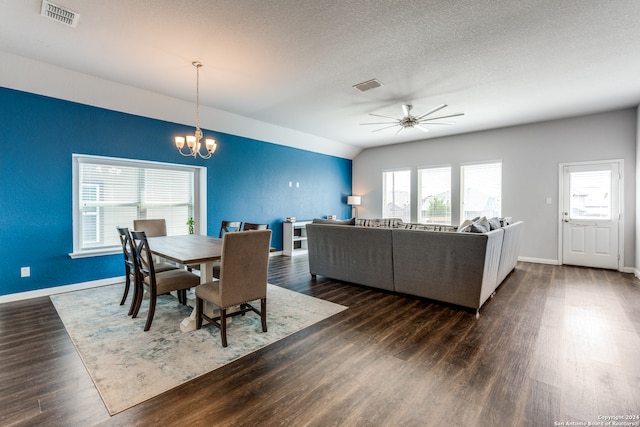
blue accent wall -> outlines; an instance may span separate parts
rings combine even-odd
[[[113,111],[0,87],[0,241],[0,295],[22,292],[119,276],[124,275],[122,256],[116,255],[71,259],[68,254],[73,251],[72,196],[72,153],[207,166],[207,235],[217,236],[221,219],[230,219],[269,224],[273,231],[272,246],[282,250],[282,220],[289,215],[301,220],[335,214],[344,218],[350,214],[346,201],[352,186],[352,164],[350,160],[203,129],[206,136],[212,135],[218,141],[218,149],[211,159],[205,160],[179,156],[173,144],[172,136],[194,132],[192,127]],[[31,266],[31,278],[21,278],[19,269],[24,266]]]

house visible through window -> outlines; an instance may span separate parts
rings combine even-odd
[[[442,224],[451,225],[451,166],[420,169],[418,171],[418,222],[428,224]]]
[[[80,256],[84,254],[119,249],[120,244],[116,226],[133,228],[133,219],[165,219],[167,223],[167,233],[171,235],[188,234],[187,219],[198,216],[197,202],[200,168],[169,164],[89,156],[74,155],[73,173],[74,177],[74,256]]]
[[[410,201],[411,189],[411,179],[410,170],[399,170],[397,171],[387,171],[383,172],[383,218],[400,218],[405,222],[410,222],[411,212],[411,205]]]
[[[493,162],[491,163],[470,164],[461,166],[461,200],[462,206],[460,223],[467,219],[485,216],[489,218],[501,216],[501,203],[502,183],[501,162]]]

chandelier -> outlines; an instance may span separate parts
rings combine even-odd
[[[199,156],[204,159],[210,158],[215,151],[217,147],[216,141],[213,139],[205,139],[205,144],[207,152],[206,154],[202,154],[201,149],[201,142],[203,135],[199,125],[199,69],[204,65],[197,61],[192,62],[192,64],[196,68],[197,72],[196,95],[196,127],[194,135],[180,136],[175,137],[175,145],[182,156],[191,156],[195,158]],[[183,152],[185,141],[189,152]]]

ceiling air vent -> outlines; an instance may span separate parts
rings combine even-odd
[[[42,0],[41,15],[75,28],[79,19],[80,15],[73,11],[58,5],[52,3],[45,0]]]
[[[376,79],[372,79],[352,86],[358,91],[363,92],[382,86],[382,83]]]

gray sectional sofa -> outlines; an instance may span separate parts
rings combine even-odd
[[[475,309],[476,313],[517,264],[523,221],[483,233],[443,231],[429,231],[390,227],[367,227],[322,221],[306,225],[310,272],[313,276],[320,275],[339,280],[436,300]]]

